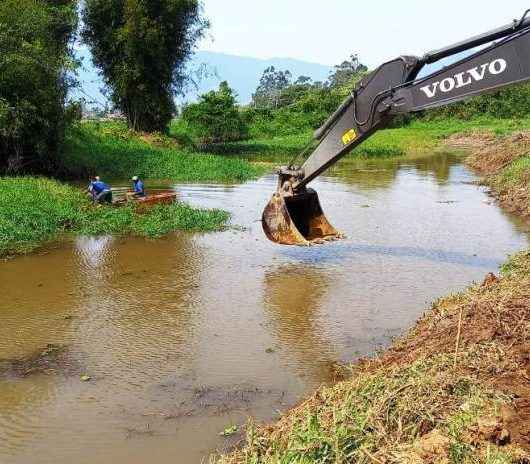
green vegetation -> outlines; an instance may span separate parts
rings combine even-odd
[[[528,151],[526,154],[508,164],[494,179],[494,184],[500,189],[504,189],[509,187],[513,188],[514,187],[527,188],[529,179],[530,167],[530,154]]]
[[[182,136],[187,137],[191,137],[195,145],[200,145],[215,144],[242,140],[248,138],[248,129],[241,116],[236,105],[236,100],[232,90],[226,81],[220,84],[218,91],[211,91],[201,96],[198,103],[190,104],[185,107],[182,113],[181,120],[184,127],[181,128]]]
[[[213,137],[207,134],[218,132],[219,121],[214,118],[190,118],[187,113],[197,113],[197,105],[191,105],[183,110],[184,117],[172,122],[170,133],[184,144],[195,147],[202,152],[236,156],[251,161],[287,163],[312,143],[312,134],[328,117],[351,91],[356,82],[366,74],[367,69],[354,54],[350,58],[334,68],[327,82],[313,82],[308,77],[300,76],[293,82],[291,73],[270,67],[265,70],[254,95],[252,103],[239,109],[240,118],[248,128],[248,140],[235,142],[221,136]],[[508,134],[518,130],[530,128],[528,113],[530,94],[530,84],[503,90],[492,95],[488,95],[444,108],[430,111],[403,118],[397,118],[392,127],[378,133],[355,150],[350,156],[364,158],[411,156],[434,149],[446,138],[457,132],[467,132],[479,129],[492,131],[497,135]],[[211,97],[208,113],[215,114],[211,106],[218,106],[217,112],[222,115],[222,106]]]
[[[476,135],[481,143],[477,144],[472,134],[469,138],[469,143],[472,153],[467,159],[467,163],[472,167],[485,175],[483,182],[491,187],[493,193],[499,200],[502,206],[524,217],[530,217],[530,133],[522,131],[511,135],[504,133],[489,137],[482,135],[482,140],[480,140],[481,135]],[[460,137],[460,143],[467,144],[466,138]]]
[[[106,178],[129,178],[132,174],[151,179],[170,179],[177,182],[241,182],[255,177],[264,172],[263,168],[237,158],[217,156],[213,154],[200,153],[192,148],[184,148],[173,138],[160,134],[140,134],[128,130],[125,124],[120,122],[108,123],[79,123],[70,130],[67,139],[67,150],[64,161],[66,175],[76,178],[86,177],[90,174],[103,173]]]
[[[91,47],[94,62],[102,72],[106,84],[110,89],[113,103],[125,114],[130,128],[147,132],[166,131],[175,109],[173,94],[181,92],[186,78],[185,64],[209,24],[202,18],[201,3],[197,0],[160,0],[156,1],[136,0],[85,0],[83,20],[84,25],[83,38]]]
[[[75,113],[75,107],[65,107],[66,93],[70,83],[65,72],[73,67],[68,45],[73,36],[76,25],[76,0],[1,0],[0,5],[0,173],[38,172],[43,173],[54,172],[60,164],[59,157],[62,145],[65,127]]]
[[[405,156],[413,156],[424,153],[437,148],[448,137],[457,133],[471,133],[477,131],[488,131],[500,136],[522,130],[530,129],[530,118],[516,119],[497,119],[488,117],[469,120],[450,119],[428,120],[412,120],[406,126],[390,128],[380,131],[352,152],[348,157],[361,159],[376,158],[387,158]],[[265,131],[266,135],[257,135],[249,140],[233,143],[215,144],[203,147],[202,151],[226,156],[242,158],[252,162],[283,164],[287,163],[304,149],[312,139],[312,131],[307,128],[297,132],[274,136],[269,136],[270,130]],[[182,122],[176,119],[171,126],[171,133],[180,138],[183,131]],[[251,132],[257,129],[251,126]]]
[[[474,379],[452,374],[452,360],[450,356],[439,355],[429,359],[425,359],[389,373],[382,369],[371,372],[355,371],[351,381],[340,383],[332,387],[320,389],[319,393],[281,420],[271,435],[264,438],[261,430],[251,425],[247,433],[248,442],[244,459],[222,458],[219,463],[303,463],[396,462],[415,462],[410,460],[416,453],[421,456],[424,446],[418,438],[429,433],[437,439],[439,452],[448,454],[450,463],[480,462],[478,454],[466,441],[466,432],[477,425],[481,416],[494,415],[502,404],[510,403],[508,398],[483,388]],[[401,459],[388,460],[391,455],[399,452]]]
[[[228,213],[217,210],[198,210],[184,204],[164,205],[156,206],[146,212],[138,211],[134,205],[119,207],[95,207],[79,189],[46,178],[14,177],[12,178],[0,178],[0,239],[0,256],[30,251],[46,241],[57,238],[60,234],[66,232],[83,235],[118,234],[129,234],[152,237],[157,237],[175,230],[196,231],[208,231],[217,230],[225,225],[229,217]]]

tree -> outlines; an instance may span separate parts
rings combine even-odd
[[[242,119],[236,103],[236,99],[232,90],[226,81],[220,83],[218,91],[211,91],[201,96],[199,102],[185,107],[182,113],[182,119],[187,125],[194,138],[201,144],[205,145],[207,144],[218,143],[242,140],[248,137],[248,128]]]
[[[289,86],[291,82],[292,76],[291,72],[287,70],[286,71],[276,70],[274,66],[271,66],[265,69],[255,92],[252,96],[252,102],[255,107],[278,107],[280,97],[282,90]]]
[[[70,46],[77,25],[76,0],[1,0],[0,6],[0,172],[9,173],[34,172],[55,174],[60,167],[60,154],[64,138],[64,132],[68,117],[66,102],[67,91],[71,82],[68,72],[74,66]]]
[[[329,86],[333,88],[341,87],[349,84],[356,78],[367,72],[368,68],[364,64],[360,63],[357,54],[352,54],[349,60],[344,60],[341,64],[334,66],[334,70],[329,77]]]
[[[105,82],[109,88],[111,99],[117,108],[122,111],[132,129],[149,132],[166,130],[175,110],[174,95],[180,93],[187,78],[185,65],[195,48],[198,39],[202,37],[209,23],[202,17],[200,0],[86,0],[83,18],[85,26],[82,35],[84,39],[91,47],[94,64],[100,69]]]
[[[312,79],[311,77],[300,75],[294,83],[294,85],[307,85],[307,86],[311,85],[312,81]]]

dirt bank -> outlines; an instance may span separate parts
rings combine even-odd
[[[466,149],[471,152],[465,163],[484,176],[484,183],[492,188],[492,193],[498,200],[502,207],[523,217],[530,217],[530,132],[519,132],[506,136],[499,137],[490,132],[475,132],[462,135],[456,135],[449,138],[447,142],[448,146]]]
[[[523,252],[511,258],[504,266],[500,276],[487,275],[483,283],[438,301],[406,336],[396,341],[390,349],[374,358],[362,360],[353,366],[351,379],[318,390],[311,398],[285,414],[278,423],[268,426],[249,425],[246,446],[232,453],[215,459],[219,463],[396,463],[530,463],[530,252]],[[467,163],[486,175],[485,181],[503,206],[524,216],[530,212],[528,185],[530,169],[526,163],[530,137],[525,133],[500,138],[489,134],[475,134],[451,137],[450,145],[473,150]]]

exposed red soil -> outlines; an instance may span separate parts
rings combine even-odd
[[[477,377],[485,384],[515,397],[515,408],[504,411],[502,419],[502,428],[508,430],[512,442],[530,451],[530,277],[512,278],[498,278],[490,274],[486,278],[483,284],[469,291],[466,295],[442,300],[435,309],[424,318],[420,320],[408,336],[399,341],[379,358],[363,362],[378,368],[397,366],[411,363],[418,359],[441,353],[455,353],[460,318],[462,314],[461,333],[459,352],[470,351],[483,354],[473,365],[458,365],[463,374]],[[520,257],[530,268],[530,255]]]

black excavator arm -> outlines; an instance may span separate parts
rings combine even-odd
[[[530,80],[530,9],[520,20],[468,40],[425,54],[422,58],[403,56],[382,65],[359,82],[349,96],[314,135],[316,147],[301,167],[289,166],[279,170],[278,189],[264,211],[262,223],[267,237],[276,243],[292,245],[305,245],[340,238],[340,234],[329,224],[321,209],[316,193],[306,185],[379,130],[387,127],[395,116],[445,105],[497,90],[503,87]],[[488,45],[452,64],[425,77],[417,78],[421,71],[427,65],[487,44]]]

